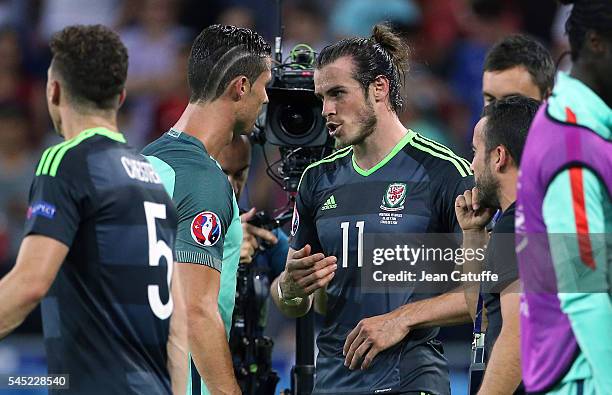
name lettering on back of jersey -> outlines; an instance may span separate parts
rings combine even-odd
[[[391,183],[387,188],[382,200],[381,209],[387,211],[399,211],[404,209],[404,204],[406,197],[407,188],[405,183]]]
[[[141,161],[126,157],[121,157],[121,162],[128,176],[132,179],[144,182],[156,184],[161,184],[162,182],[160,178],[153,168],[151,164],[145,161]]]
[[[321,208],[321,211],[338,208],[337,207],[337,206],[334,195],[331,195],[326,201]]]
[[[56,211],[56,207],[48,202],[42,201],[38,201],[29,206],[27,213],[27,220],[35,216],[41,216],[50,219],[54,217]]]
[[[205,247],[212,246],[217,243],[221,236],[221,223],[219,217],[214,213],[210,211],[203,211],[195,216],[191,225],[191,235],[195,242]]]

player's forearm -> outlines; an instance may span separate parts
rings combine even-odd
[[[472,322],[471,321],[464,296],[460,289],[456,289],[448,293],[402,306],[396,310],[400,317],[399,321],[405,328],[407,332],[411,329],[428,327],[449,326]]]
[[[283,271],[273,282],[271,286],[271,292],[272,298],[275,304],[282,313],[287,316],[291,318],[298,318],[303,316],[307,314],[311,307],[312,303],[312,296],[307,297],[303,298],[302,302],[298,305],[289,305],[284,302],[280,297],[278,293],[278,281],[286,274]]]
[[[512,394],[516,389],[520,383],[521,379],[520,354],[519,336],[518,329],[513,330],[503,327],[497,339],[487,364],[483,382],[478,394],[482,395],[495,394]]]
[[[5,337],[21,324],[27,316],[36,306],[44,296],[46,290],[36,284],[36,282],[19,275],[15,270],[11,270],[0,282],[0,314],[0,339]]]
[[[471,250],[475,251],[479,249],[484,250],[489,237],[485,229],[481,231],[463,231],[463,244],[462,246],[464,250]],[[475,319],[477,311],[477,305],[480,288],[480,282],[467,282],[462,285],[467,308],[472,320]],[[461,268],[464,273],[480,273],[482,270],[482,260],[476,259],[478,255],[474,254],[464,254],[466,258]],[[475,259],[467,259],[467,257],[474,258]]]
[[[198,371],[212,394],[241,394],[234,373],[229,346],[221,316],[216,309],[199,309],[195,315],[193,311],[188,311],[188,337],[191,354]]]
[[[188,353],[181,340],[171,333],[168,340],[167,350],[168,354],[168,369],[170,376],[172,388],[172,393],[176,395],[184,395],[186,390],[186,382],[188,373]]]

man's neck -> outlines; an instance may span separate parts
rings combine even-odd
[[[593,92],[607,104],[610,106],[612,102],[612,98],[609,93],[602,88],[596,79],[592,72],[588,66],[584,64],[579,60],[574,64],[570,73],[570,76],[580,81],[584,84],[588,86]]]
[[[393,115],[386,115],[379,118],[374,132],[369,136],[360,144],[353,146],[354,154],[354,160],[361,169],[368,170],[375,166],[388,155],[399,142],[406,134],[406,129],[401,123],[397,116]]]
[[[234,114],[232,114],[228,106],[220,102],[223,99],[219,99],[213,102],[201,103],[190,103],[174,126],[176,130],[186,133],[198,139],[204,146],[211,157],[216,158],[222,149],[227,145],[231,143],[234,131]]]
[[[65,140],[70,140],[76,137],[85,130],[93,128],[102,127],[112,131],[117,132],[118,130],[116,118],[116,112],[112,111],[107,112],[82,114],[77,112],[72,109],[67,109],[62,115],[61,133]]]
[[[517,184],[517,171],[513,169],[500,183],[500,193],[499,200],[502,212],[505,212],[516,200],[517,190],[516,186]]]

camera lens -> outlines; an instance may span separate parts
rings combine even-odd
[[[312,128],[315,120],[312,108],[293,105],[289,104],[282,107],[280,111],[279,123],[284,132],[291,136],[299,137],[308,133]]]

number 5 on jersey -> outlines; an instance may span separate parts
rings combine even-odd
[[[166,205],[149,202],[144,202],[144,206],[147,225],[149,252],[149,266],[159,266],[160,258],[165,258],[167,265],[168,301],[165,305],[161,300],[159,289],[159,285],[148,285],[148,300],[153,313],[159,318],[163,320],[169,318],[173,310],[173,302],[171,292],[170,293],[173,265],[173,256],[171,248],[167,245],[165,241],[157,239],[156,224],[155,219],[166,219]]]

